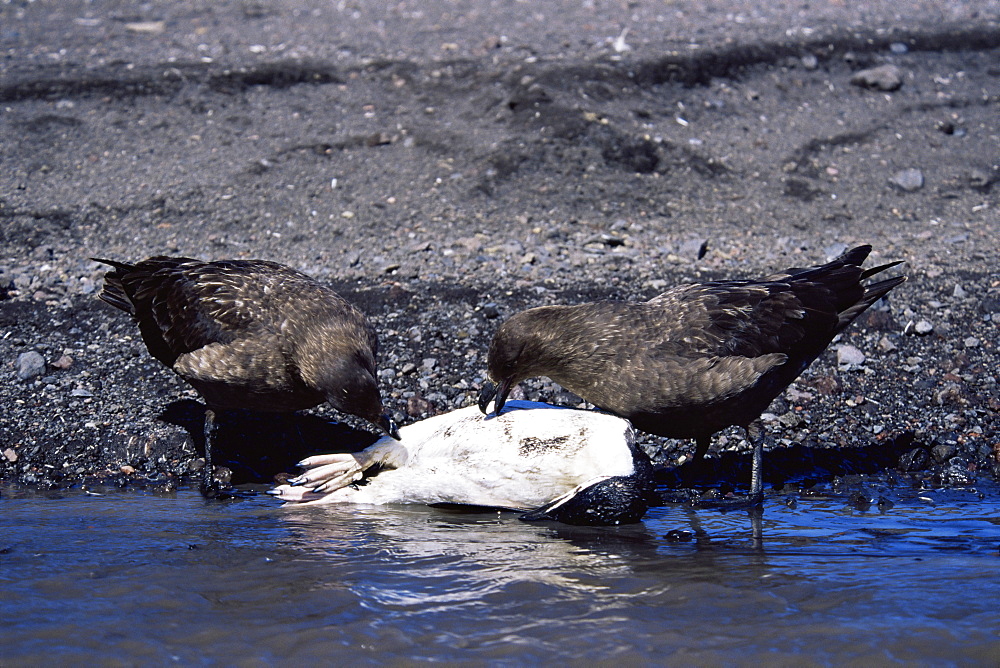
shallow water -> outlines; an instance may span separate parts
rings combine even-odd
[[[230,502],[206,502],[192,489],[165,496],[102,489],[99,496],[75,489],[47,495],[6,487],[0,500],[0,664],[247,664],[304,662],[373,664],[417,659],[515,664],[541,661],[777,665],[870,664],[995,665],[1000,659],[1000,492],[995,485],[975,491],[915,491],[896,494],[893,508],[858,512],[841,496],[803,497],[791,508],[779,496],[768,499],[756,537],[749,513],[669,506],[653,509],[642,524],[627,527],[589,528],[523,523],[510,513],[456,511],[415,506],[281,508],[265,494]]]

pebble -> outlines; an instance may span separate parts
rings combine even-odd
[[[913,472],[922,470],[926,468],[930,458],[927,450],[920,448],[916,448],[904,454],[900,457],[897,467],[900,471],[909,472]]]
[[[822,395],[832,395],[840,390],[840,385],[837,379],[830,375],[822,375],[815,378],[812,383],[813,387]]]
[[[407,399],[407,406],[406,410],[409,417],[419,417],[423,415],[429,414],[434,411],[434,405],[419,395],[415,394]]]
[[[942,464],[952,458],[958,450],[955,446],[948,443],[940,443],[931,448],[931,455],[937,463]]]
[[[74,360],[71,356],[64,354],[52,363],[52,367],[63,370],[69,369],[72,365]]]
[[[980,301],[978,308],[979,311],[984,314],[992,314],[996,313],[1000,314],[1000,296],[992,296],[988,295]]]
[[[990,174],[985,170],[977,168],[972,168],[967,175],[969,185],[975,189],[987,189],[992,184],[993,180]]]
[[[837,348],[837,359],[838,365],[842,370],[847,369],[854,369],[860,367],[864,362],[866,357],[862,351],[855,347],[850,345],[842,345]]]
[[[858,491],[855,491],[850,494],[848,498],[848,503],[856,509],[863,512],[868,510],[871,505],[871,500],[865,495]]]
[[[443,406],[448,405],[448,397],[441,392],[431,392],[426,395],[426,400],[434,404],[439,404]]]
[[[126,31],[142,34],[159,34],[164,32],[165,28],[165,22],[161,20],[154,20],[152,21],[138,21],[125,23],[124,27]]]
[[[909,168],[897,172],[888,179],[890,183],[904,191],[909,192],[914,192],[922,188],[924,184],[924,177],[921,171],[915,168]]]
[[[870,89],[884,91],[893,91],[899,89],[902,85],[902,71],[894,65],[888,64],[859,71],[852,76],[850,80],[850,84]]]
[[[929,321],[925,320],[920,320],[914,325],[913,329],[914,333],[920,336],[926,336],[934,332],[934,327]]]
[[[16,463],[18,459],[18,456],[16,452],[13,448],[6,448],[2,453],[4,457],[8,462],[12,463]]]
[[[32,379],[42,375],[46,369],[46,364],[42,355],[35,351],[29,351],[19,354],[17,361],[17,376],[19,380],[24,381]]]
[[[805,420],[799,412],[793,411],[788,411],[777,418],[778,422],[788,429],[794,429],[802,426],[805,422]]]
[[[976,348],[980,346],[980,341],[978,338],[970,336],[965,338],[963,342],[966,348]]]
[[[814,70],[818,68],[818,60],[816,56],[810,53],[802,56],[801,60],[803,67],[807,70]]]

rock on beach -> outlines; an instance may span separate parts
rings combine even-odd
[[[45,360],[41,354],[36,351],[29,351],[20,354],[17,359],[17,376],[19,380],[24,381],[33,379],[44,374],[46,367]]]
[[[859,71],[851,77],[850,83],[854,85],[870,89],[882,91],[894,91],[899,89],[903,84],[902,72],[896,65],[886,64],[880,66]]]

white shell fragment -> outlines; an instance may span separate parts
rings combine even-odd
[[[399,442],[385,436],[361,453],[312,456],[301,463],[306,472],[271,493],[288,503],[307,504],[351,503],[366,504],[412,503],[427,504],[464,504],[526,510],[536,508],[616,476],[631,476],[637,471],[632,446],[635,437],[629,422],[618,417],[597,412],[562,408],[542,403],[511,400],[499,416],[485,417],[475,405],[401,427]],[[382,466],[378,473],[353,486],[375,464]]]

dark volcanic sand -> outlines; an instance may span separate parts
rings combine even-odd
[[[102,270],[89,256],[136,260],[155,254],[181,254],[207,259],[254,257],[284,262],[334,286],[372,317],[381,334],[381,384],[388,408],[403,422],[474,403],[490,337],[501,319],[528,306],[603,298],[645,298],[681,281],[762,274],[823,261],[849,245],[873,244],[872,264],[903,258],[911,280],[892,293],[887,307],[861,319],[774,405],[766,423],[773,442],[765,463],[769,481],[891,471],[935,484],[973,485],[977,476],[998,476],[998,411],[1000,104],[1000,3],[817,3],[752,10],[743,2],[465,2],[431,3],[315,2],[70,2],[0,2],[0,402],[0,477],[48,487],[99,477],[169,486],[199,464],[200,407],[193,392],[147,354],[132,322],[95,299]],[[367,437],[319,419],[335,416],[328,408],[283,420],[251,415],[232,416],[229,443],[255,449],[234,463],[236,480],[266,480],[307,453]],[[744,444],[730,433],[718,476],[745,485],[748,470]],[[658,462],[670,469],[693,450],[690,442],[645,441]],[[522,386],[528,398],[574,403],[575,399],[542,379]],[[898,67],[878,90],[850,83],[860,72],[883,64]],[[35,350],[47,364],[40,374],[19,380],[19,358]],[[694,483],[681,467],[667,482]]]

